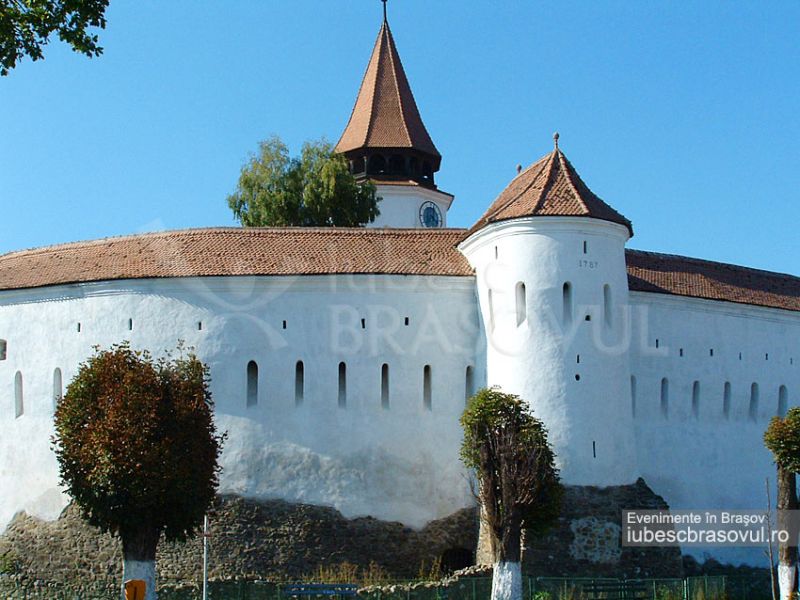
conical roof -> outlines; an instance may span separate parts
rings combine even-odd
[[[431,156],[435,162],[434,170],[438,169],[441,157],[423,123],[398,53],[388,22],[384,20],[376,42],[349,121],[336,147],[337,152],[345,153],[364,148],[384,148],[413,149]]]
[[[474,232],[491,223],[517,218],[535,216],[573,216],[590,217],[625,225],[633,236],[632,225],[630,221],[594,194],[582,180],[573,166],[558,146],[556,137],[556,147],[551,153],[543,157],[523,171],[510,183],[469,231]]]

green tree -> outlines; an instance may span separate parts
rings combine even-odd
[[[324,140],[305,142],[300,157],[291,157],[287,147],[276,135],[260,143],[258,154],[252,155],[241,171],[236,191],[226,199],[236,218],[243,226],[330,226],[353,227],[372,222],[379,214],[375,185],[370,182],[357,182],[350,172],[347,161],[342,155],[335,153],[333,146]]]
[[[207,367],[190,352],[186,354],[180,344],[178,357],[154,360],[148,352],[135,351],[124,343],[96,353],[82,364],[56,409],[54,444],[62,483],[89,523],[121,537],[124,563],[124,579],[144,579],[147,583],[147,600],[155,599],[155,557],[158,541],[162,534],[169,540],[184,540],[196,531],[215,496],[220,468],[218,461],[224,436],[218,435],[215,428]]]
[[[777,468],[777,477],[778,491],[777,496],[778,528],[792,530],[789,526],[786,511],[798,509],[798,499],[796,485],[796,473],[800,472],[800,408],[795,407],[789,410],[784,417],[773,417],[764,435],[765,446],[772,452]],[[786,600],[792,598],[797,590],[797,570],[798,556],[797,539],[787,543],[779,543],[779,582],[781,599]]]
[[[461,418],[464,435],[461,451],[461,458],[465,465],[475,471],[477,482],[477,496],[481,506],[483,524],[488,535],[494,558],[492,600],[520,600],[522,593],[520,560],[523,529],[531,535],[541,534],[559,515],[562,493],[558,470],[555,465],[555,456],[548,442],[548,434],[544,424],[533,416],[527,404],[517,396],[493,388],[480,390],[470,401]]]
[[[104,51],[98,44],[98,36],[87,32],[88,27],[105,28],[105,12],[110,0],[0,0],[0,75],[6,75],[26,55],[35,61],[43,58],[43,48],[48,42],[51,35],[56,32],[60,39],[69,44],[76,51],[89,57],[98,56]]]

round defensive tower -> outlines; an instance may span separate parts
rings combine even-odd
[[[554,151],[520,172],[477,222],[459,247],[476,270],[479,301],[487,338],[487,384],[521,396],[548,427],[565,483],[600,486],[632,482],[637,475],[630,396],[630,319],[624,245],[632,235],[631,222],[592,193],[559,148],[556,134]]]

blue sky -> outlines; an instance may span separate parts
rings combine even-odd
[[[469,227],[513,177],[517,163],[527,165],[552,149],[552,132],[560,131],[560,145],[592,190],[635,223],[631,247],[693,256],[798,274],[800,203],[800,2],[578,2],[568,3],[389,0],[390,24],[424,120],[444,159],[436,183],[457,198],[448,216],[450,226]],[[235,224],[224,198],[234,189],[241,165],[260,140],[275,132],[297,152],[303,140],[324,136],[335,142],[347,121],[381,21],[379,0],[316,0],[217,2],[115,0],[108,12],[108,28],[100,33],[105,55],[88,61],[54,39],[46,50],[46,61],[22,63],[0,82],[0,251],[152,230]]]

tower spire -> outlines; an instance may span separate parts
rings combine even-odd
[[[349,121],[336,147],[336,151],[343,154],[350,162],[352,172],[359,177],[368,178],[411,180],[435,189],[434,174],[440,169],[441,157],[424,125],[400,59],[386,16],[387,0],[382,0],[384,12],[384,20],[381,27]]]

